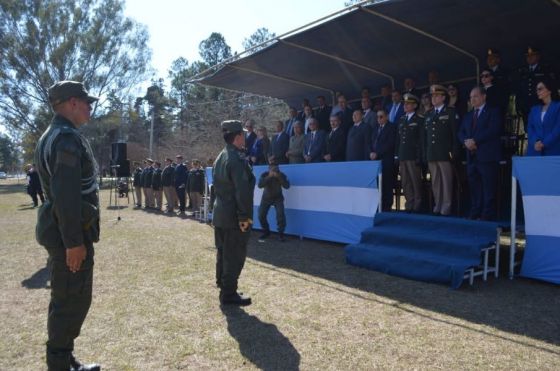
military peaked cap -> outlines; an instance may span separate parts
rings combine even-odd
[[[224,134],[231,133],[236,133],[241,132],[243,131],[243,127],[241,122],[237,120],[228,120],[222,122],[221,125],[222,130]]]
[[[99,97],[91,96],[84,86],[83,83],[69,80],[63,80],[65,81],[60,81],[51,86],[48,90],[49,102],[53,107],[70,99],[71,98],[81,98],[86,99],[88,103],[92,103],[100,99]]]

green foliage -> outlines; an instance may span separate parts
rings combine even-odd
[[[111,93],[121,98],[127,95],[131,88],[144,80],[151,55],[147,46],[148,34],[145,28],[123,15],[124,2],[120,0],[46,0],[42,1],[24,0],[16,1],[0,0],[0,112],[6,126],[12,130],[41,133],[50,121],[36,119],[49,109],[47,88],[55,82],[64,79],[81,80],[93,94],[104,97]]]
[[[251,35],[247,38],[245,38],[242,44],[245,50],[255,47],[258,45],[263,44],[259,47],[254,49],[252,53],[267,47],[275,41],[268,42],[270,43],[265,43],[265,42],[275,38],[276,34],[270,31],[266,28],[263,27],[258,29]]]
[[[219,33],[213,32],[208,38],[202,41],[199,45],[199,53],[203,60],[207,65],[212,66],[216,65],[232,56],[231,49],[227,44],[224,37]]]
[[[6,171],[14,169],[18,163],[18,155],[16,143],[8,136],[0,133],[0,171]]]

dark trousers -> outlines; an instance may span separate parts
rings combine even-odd
[[[263,198],[259,207],[258,213],[259,221],[264,231],[269,231],[270,229],[267,217],[270,207],[273,205],[276,211],[277,228],[279,233],[283,233],[285,229],[286,225],[286,221],[284,205],[284,199],[267,199]]]
[[[238,279],[243,268],[247,253],[247,245],[250,235],[250,231],[243,232],[238,228],[227,228],[215,227],[215,242],[217,250],[216,271],[216,281],[221,290],[220,296],[226,296],[236,293],[238,285]]]
[[[39,196],[42,205],[45,201],[44,196],[42,191],[28,191],[28,193],[32,199],[34,206],[38,206],[38,197],[36,196]]]
[[[177,195],[179,202],[179,209],[182,213],[183,212],[186,210],[186,191],[185,187],[179,188],[181,187],[177,187],[176,190]]]
[[[470,195],[471,199],[471,205],[470,218],[480,218],[484,220],[496,220],[497,217],[496,208],[497,177],[499,164],[495,161],[491,162],[481,162],[471,158],[467,164],[467,171]]]
[[[48,371],[70,370],[70,359],[74,346],[74,340],[79,336],[81,328],[90,307],[92,296],[93,268],[93,259],[94,251],[92,245],[87,250],[87,256],[80,270],[75,273],[70,272],[66,264],[66,252],[64,247],[53,249],[48,249],[51,268],[51,298],[49,306],[47,323],[48,333],[48,338],[46,349],[46,355]]]
[[[382,201],[381,210],[384,212],[391,211],[392,206],[393,202],[393,196],[395,185],[395,179],[394,166],[386,166],[384,162],[382,165]]]

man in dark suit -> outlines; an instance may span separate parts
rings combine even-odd
[[[393,123],[397,123],[400,118],[404,113],[404,109],[402,100],[402,96],[399,90],[394,89],[392,92],[391,99],[392,99],[392,103],[388,111],[389,113],[389,122]]]
[[[555,77],[552,69],[547,65],[541,63],[541,54],[539,49],[529,46],[526,55],[526,60],[527,64],[519,69],[518,72],[516,82],[516,108],[520,116],[523,117],[525,132],[527,132],[528,115],[531,108],[535,105],[539,104],[539,100],[536,91],[536,85],[539,80],[545,77],[551,78],[553,81]]]
[[[391,211],[393,200],[393,192],[395,184],[395,171],[394,167],[395,157],[395,145],[397,134],[397,125],[390,123],[388,119],[388,113],[384,110],[378,110],[377,115],[378,126],[372,130],[371,149],[369,157],[372,160],[378,160],[382,162],[382,203],[381,207],[382,211]]]
[[[458,135],[459,140],[464,143],[467,153],[467,171],[471,200],[470,219],[496,220],[496,202],[497,178],[499,163],[501,156],[501,115],[499,109],[486,105],[486,91],[480,87],[474,87],[470,93],[470,100],[473,110],[467,113],[462,122]]]
[[[278,121],[276,124],[276,128],[277,132],[273,137],[271,141],[271,156],[269,156],[269,163],[282,164],[288,163],[288,160],[286,156],[289,146],[289,138],[288,134],[284,130],[284,126],[282,121]]]
[[[297,116],[297,111],[294,107],[290,107],[289,110],[289,118],[285,121],[284,125],[284,129],[287,134],[291,137],[294,133],[294,127],[293,129],[294,124],[298,121]]]
[[[492,71],[493,79],[493,84],[497,86],[509,98],[511,86],[510,79],[510,71],[505,67],[501,64],[501,58],[500,53],[497,49],[493,48],[487,48],[487,64],[488,68]]]
[[[309,124],[310,132],[305,135],[304,154],[304,158],[306,163],[315,162],[320,162],[322,161],[325,149],[325,142],[326,136],[324,131],[318,130],[318,123],[315,118],[311,118]]]
[[[331,131],[327,134],[326,145],[326,151],[324,156],[324,160],[328,162],[338,162],[345,161],[346,141],[346,135],[340,127],[340,118],[337,114],[330,117],[330,121]]]
[[[250,119],[245,121],[245,151],[247,155],[252,148],[257,138],[257,136],[255,132],[254,133],[254,128],[256,124],[254,120]]]
[[[416,83],[414,79],[410,77],[408,77],[404,79],[403,86],[404,84],[403,94],[411,94],[417,97],[421,96],[420,95],[419,92],[416,88]]]
[[[363,114],[361,110],[356,110],[353,114],[353,125],[348,132],[346,143],[346,161],[365,161],[369,159],[371,140],[371,128],[363,120]]]
[[[367,124],[372,128],[377,125],[376,114],[376,113],[372,108],[372,103],[370,98],[368,97],[363,97],[361,100],[361,106],[363,113],[363,121]]]
[[[380,91],[380,96],[375,102],[374,107],[373,107],[376,112],[380,109],[384,109],[389,110],[392,103],[391,98],[391,86],[387,84],[385,84],[381,86]]]
[[[330,131],[331,127],[330,126],[329,119],[332,107],[326,104],[326,100],[324,96],[318,96],[317,99],[318,107],[314,110],[313,115],[319,122],[319,130],[322,130],[326,132]]]
[[[333,113],[335,113],[339,115],[341,119],[341,128],[347,133],[350,128],[353,124],[353,113],[352,109],[348,106],[346,98],[343,94],[340,94],[337,99],[338,103],[337,107],[333,108]],[[336,112],[335,112],[335,108],[336,108]]]
[[[175,184],[175,188],[179,203],[179,215],[185,215],[186,207],[186,187],[188,179],[188,169],[184,164],[182,155],[176,155],[176,163],[174,175]]]

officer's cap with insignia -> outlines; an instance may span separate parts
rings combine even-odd
[[[410,103],[419,104],[419,98],[416,96],[410,93],[406,93],[404,96],[404,103]]]
[[[528,56],[531,55],[535,55],[540,54],[540,49],[539,49],[535,47],[529,46],[527,49],[526,55]]]
[[[447,90],[444,86],[440,85],[432,85],[430,88],[430,93],[433,95],[447,95]]]
[[[92,96],[85,88],[82,82],[73,81],[67,80],[63,80],[65,81],[60,81],[51,86],[48,90],[49,101],[52,107],[54,107],[61,103],[65,102],[71,98],[81,98],[86,100],[90,104],[94,102],[99,100],[99,97]]]
[[[241,122],[237,120],[229,120],[221,122],[221,126],[223,134],[235,133],[239,133],[243,131],[243,127]]]
[[[155,162],[150,158],[146,158],[146,162],[153,164]]]

